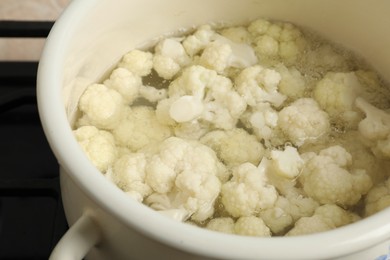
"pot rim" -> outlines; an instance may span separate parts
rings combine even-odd
[[[99,4],[99,0],[85,0],[83,1],[72,1],[61,16],[56,22],[47,39],[39,64],[37,79],[37,99],[40,118],[47,140],[59,163],[65,171],[86,193],[93,200],[105,210],[127,225],[146,235],[172,247],[197,254],[220,258],[235,259],[253,259],[261,256],[268,259],[274,259],[278,258],[287,259],[293,256],[297,259],[314,259],[319,257],[328,258],[357,252],[389,239],[390,229],[390,208],[352,224],[329,231],[310,235],[291,237],[256,238],[224,234],[188,225],[184,225],[161,215],[148,207],[131,199],[103,176],[89,161],[73,136],[72,130],[68,122],[61,92],[63,66],[65,59],[64,51],[72,40],[72,35],[78,23],[93,6]]]

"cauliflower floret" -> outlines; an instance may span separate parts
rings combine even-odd
[[[334,227],[329,226],[324,220],[321,216],[315,215],[314,215],[310,217],[303,217],[296,221],[294,227],[290,231],[286,233],[286,236],[294,236],[311,234],[315,233],[324,232],[333,229]]]
[[[360,200],[362,196],[368,192],[372,185],[372,181],[364,169],[350,169],[352,157],[343,147],[336,145],[322,150],[316,155],[311,155],[307,161],[299,178],[307,195],[323,204],[336,204],[342,206],[353,206]]]
[[[269,153],[268,158],[264,157],[261,163],[262,167],[264,167],[268,182],[276,188],[280,194],[286,196],[300,194],[305,194],[301,189],[297,187],[297,180],[302,171],[306,157],[302,156],[297,152],[296,148],[289,145],[285,145],[283,150],[276,150],[274,147]]]
[[[361,218],[357,215],[344,209],[336,205],[332,204],[327,204],[329,205],[324,205],[317,208],[313,216],[300,218],[295,224],[294,228],[289,231],[286,235],[291,236],[303,235],[321,232],[326,231],[349,224],[355,222]]]
[[[366,116],[359,124],[359,131],[362,135],[370,140],[378,140],[382,139],[387,138],[390,132],[390,114],[373,106],[362,98],[356,98],[356,106],[364,112]]]
[[[115,90],[122,95],[126,105],[132,105],[136,99],[141,97],[147,100],[152,103],[155,103],[167,97],[167,89],[158,89],[152,86],[146,86],[142,84],[142,80],[140,76],[135,74],[128,70],[123,68],[118,68],[113,71],[108,79],[104,81],[104,85]]]
[[[126,116],[123,120],[121,120],[118,126],[112,131],[116,141],[120,145],[125,146],[134,152],[151,143],[152,143],[161,141],[172,135],[171,130],[168,126],[160,124],[157,120],[155,112],[152,107],[142,106],[136,106],[131,109],[129,108],[127,109]]]
[[[294,145],[300,146],[306,142],[314,142],[320,137],[330,133],[330,125],[327,113],[321,110],[316,101],[310,98],[302,98],[297,100],[288,106],[283,108],[279,113],[278,121],[278,125],[283,132]]]
[[[159,193],[166,193],[172,190],[177,174],[178,174],[184,171],[191,171],[198,174],[205,173],[217,176],[221,176],[225,174],[226,170],[222,163],[218,159],[214,151],[206,145],[204,145],[197,141],[180,139],[176,137],[169,137],[160,143],[151,145],[149,146],[156,146],[151,154],[152,158],[146,167],[147,177],[146,175],[146,180],[153,190]]]
[[[215,40],[208,45],[204,50],[199,60],[199,64],[205,67],[216,71],[219,73],[223,73],[226,69],[231,67],[240,68],[245,68],[257,64],[257,58],[252,47],[250,45],[243,43],[237,43],[230,40],[218,34],[215,35]]]
[[[270,102],[273,106],[278,107],[284,103],[286,96],[278,92],[278,86],[281,79],[280,75],[277,71],[269,69],[264,68],[259,65],[255,65],[245,69],[236,77],[235,81],[237,92],[243,96],[249,106],[256,106],[256,104],[264,102]]]
[[[232,55],[232,49],[229,44],[218,42],[212,42],[205,48],[199,60],[199,64],[209,69],[214,70],[219,73],[222,73],[229,64],[229,60],[231,55]]]
[[[184,66],[190,63],[190,58],[187,54],[183,46],[180,41],[182,39],[178,38],[166,38],[168,39],[164,39],[157,44],[155,48],[155,53],[161,55],[165,57],[169,57],[181,66]]]
[[[182,67],[187,65],[191,61],[185,50],[183,46],[180,42],[180,39],[172,38],[164,39],[157,44],[155,48],[155,55],[153,59],[153,67],[159,76],[165,79],[171,79],[180,71]]]
[[[216,33],[211,27],[210,25],[203,25],[198,28],[193,34],[186,37],[183,42],[183,46],[188,54],[192,57],[193,56],[197,54],[202,50],[211,42],[213,38]]]
[[[102,84],[93,84],[88,86],[80,98],[78,107],[83,114],[77,123],[79,126],[92,125],[96,126],[97,128],[109,130],[110,129],[114,129],[119,123],[124,114],[125,107],[123,97],[116,90],[108,88]]]
[[[127,69],[136,75],[143,76],[150,74],[153,67],[153,54],[149,52],[148,52],[135,49],[129,52],[123,56],[122,60],[119,62],[118,67]]]
[[[283,29],[281,32],[279,41],[280,41],[279,51],[279,55],[283,61],[287,64],[293,64],[297,62],[301,58],[302,54],[307,47],[307,43],[303,35],[299,29],[293,25],[289,23],[283,23]]]
[[[233,219],[229,217],[221,217],[219,218],[214,218],[210,220],[206,226],[207,229],[224,233],[231,234],[235,234],[235,223]]]
[[[218,75],[215,71],[207,69],[201,66],[191,66],[183,71],[182,75],[170,84],[169,89],[169,101],[164,101],[163,105],[158,105],[156,110],[164,110],[157,113],[163,117],[169,115],[170,118],[179,123],[189,122],[195,120],[203,120],[212,124],[217,128],[228,129],[234,128],[239,118],[246,108],[245,100],[232,88],[232,83],[228,78]],[[164,120],[169,122],[170,120],[166,118]]]
[[[287,213],[281,208],[276,205],[275,206],[274,208],[267,209],[260,212],[260,216],[272,232],[273,234],[278,235],[282,235],[288,227],[292,226],[294,223],[292,216]],[[282,198],[285,198],[283,197],[279,197],[278,200]]]
[[[386,158],[390,158],[390,114],[373,106],[360,97],[356,99],[356,106],[364,112],[366,116],[358,125],[358,129],[362,136],[366,138],[373,143],[372,148],[373,152],[377,155],[382,156]]]
[[[245,163],[234,168],[232,172],[233,176],[231,180],[222,185],[221,194],[221,200],[225,208],[233,217],[250,216],[261,210],[273,207],[278,195],[278,194],[274,186],[268,184],[266,176],[264,172],[266,170],[260,166],[257,167],[250,163]]]
[[[245,125],[245,127],[252,130],[254,135],[261,141],[264,140],[265,145],[268,147],[272,140],[272,144],[279,138],[278,136],[279,132],[277,128],[278,116],[278,112],[272,108],[269,103],[259,103],[254,107],[252,107],[245,112],[240,118],[241,122]]]
[[[261,164],[265,171],[269,183],[275,187],[281,195],[277,200],[274,207],[260,211],[260,215],[274,234],[282,234],[301,217],[310,216],[319,205],[316,201],[309,197],[307,197],[302,189],[296,187],[296,180],[301,172],[304,165],[304,161],[299,154],[296,147],[286,146],[284,150],[272,150],[270,153],[270,159],[264,157]]]
[[[151,194],[152,190],[145,182],[145,168],[147,161],[145,155],[142,153],[127,153],[129,154],[122,155],[114,164],[111,170],[107,172],[106,176],[121,189],[135,199],[141,203],[145,197]]]
[[[304,162],[296,148],[291,146],[286,146],[283,151],[276,150],[272,150],[270,154],[272,167],[275,173],[280,176],[284,178],[293,179],[297,177],[300,173],[303,167]]]
[[[207,224],[206,228],[212,230],[229,234],[234,234],[246,236],[254,236],[267,237],[271,236],[270,230],[261,218],[253,216],[246,217],[240,217],[235,223],[232,218],[228,217],[214,218]]]
[[[273,208],[267,209],[260,212],[261,217],[274,234],[284,234],[284,232],[292,226],[293,226],[296,221],[302,217],[307,217],[312,216],[316,208],[320,207],[319,206],[318,202],[309,197],[304,196],[299,192],[291,192],[285,196],[279,196]]]
[[[177,177],[175,183],[176,186],[179,191],[177,197],[181,199],[185,203],[181,203],[183,204],[185,209],[192,213],[191,219],[197,221],[203,221],[213,216],[214,210],[214,204],[219,194],[221,186],[221,183],[217,175],[214,175],[207,172],[199,173],[195,173],[190,170],[183,170]]]
[[[354,108],[354,103],[362,88],[354,72],[342,73],[344,72],[330,72],[325,75],[325,77],[318,82],[313,93],[316,100],[322,109],[324,109],[330,116],[333,121],[337,123],[341,120],[342,125],[352,128],[356,127],[357,123],[361,119],[361,115]]]
[[[140,76],[136,75],[128,70],[123,68],[118,68],[113,71],[108,79],[104,81],[104,85],[115,90],[121,94],[125,101],[126,105],[131,105],[138,96],[139,89],[142,85],[142,81]]]
[[[304,77],[296,68],[292,67],[293,68],[288,68],[285,66],[281,64],[279,64],[275,69],[279,72],[281,76],[281,80],[278,87],[281,94],[285,95],[291,99],[293,100],[304,97],[306,91],[308,87],[307,88],[306,82]]]
[[[374,214],[388,207],[390,207],[390,178],[389,178],[384,182],[380,183],[373,187],[368,193],[365,199],[365,216],[369,216]]]
[[[324,221],[330,226],[340,227],[357,221],[358,220],[360,220],[360,217],[356,214],[333,204],[326,204],[321,206],[316,209],[314,214],[323,217]]]
[[[178,123],[172,118],[170,114],[173,113],[173,115],[178,121],[181,118],[185,118],[189,116],[193,117],[197,114],[196,111],[189,114],[183,113],[182,115],[183,108],[179,108],[175,110],[171,108],[173,104],[177,105],[181,103],[174,98],[162,99],[157,105],[156,110],[156,115],[157,119],[160,123],[165,125],[172,126],[174,131],[175,136],[186,139],[198,140],[205,134],[212,129],[211,125],[207,122],[202,121],[198,120],[192,120],[188,122],[184,122]],[[187,109],[186,111],[196,108],[192,105],[200,104],[196,101],[192,104],[183,104]],[[183,101],[189,98],[184,96]],[[194,98],[190,97],[189,99],[191,100]]]
[[[301,56],[301,54],[306,46],[306,42],[301,33],[300,30],[291,24],[287,23],[272,23],[263,19],[259,19],[254,21],[248,26],[248,30],[254,39],[255,50],[261,63],[269,65],[282,61],[287,64],[294,64]]]
[[[264,148],[262,144],[258,142],[255,136],[248,134],[245,130],[238,128],[234,128],[236,129],[226,131],[220,130],[213,131],[208,133],[200,139],[200,141],[213,149],[222,162],[229,166],[236,166],[244,163],[249,162],[255,165],[258,165],[263,156],[264,152]]]
[[[73,132],[79,144],[86,154],[88,158],[93,164],[98,169],[103,173],[105,173],[109,167],[113,164],[117,156],[117,150],[115,144],[114,137],[108,132],[97,128],[93,126],[83,126],[73,131]]]
[[[354,131],[348,131],[340,135],[335,136],[332,140],[332,145],[339,145],[343,147],[351,154],[353,159],[350,167],[356,169],[364,169],[371,179],[374,184],[385,181],[389,175],[388,171],[390,164],[386,159],[379,158],[371,151],[370,146],[367,145],[367,140],[356,130]],[[312,152],[317,153],[321,150],[329,147],[329,139],[323,139],[318,142],[314,143],[308,143],[298,148],[300,152],[305,157]]]
[[[271,24],[272,23],[267,20],[260,18],[261,19],[257,19],[249,24],[248,29],[248,30],[252,35],[256,36],[266,34]]]
[[[154,69],[160,77],[167,80],[171,79],[181,70],[181,66],[171,58],[159,54],[155,54],[153,58],[153,67]]]
[[[239,235],[250,236],[266,237],[270,237],[271,236],[271,232],[262,219],[258,217],[254,216],[243,216],[245,217],[241,217],[236,221],[235,226],[235,233]]]
[[[212,216],[214,211],[214,203],[219,194],[221,183],[218,176],[223,175],[226,170],[218,160],[213,150],[206,146],[196,141],[189,141],[175,137],[171,137],[158,144],[154,154],[150,155],[150,159],[146,167],[146,182],[156,193],[147,198],[147,204],[156,209],[164,210],[179,209],[187,211],[192,220],[197,221],[203,221]],[[162,205],[159,200],[168,201],[167,205]]]
[[[352,166],[354,168],[358,168],[365,169],[367,173],[370,177],[373,183],[377,183],[385,181],[390,174],[388,169],[390,165],[388,160],[379,158],[376,156],[374,154],[367,145],[365,145],[362,135],[357,131],[349,132],[343,135],[338,142],[340,142],[351,154],[354,159]]]
[[[262,35],[257,38],[255,44],[255,50],[261,63],[272,64],[269,60],[276,59],[277,56],[279,52],[279,42],[275,39],[272,37],[268,35]]]
[[[255,42],[255,49],[260,61],[264,59],[273,58],[277,56],[279,49],[279,44],[278,40],[280,35],[281,30],[282,30],[280,26],[272,23],[264,19],[257,19],[248,26],[248,30],[255,39],[254,44]]]

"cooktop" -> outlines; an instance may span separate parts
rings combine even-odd
[[[36,101],[36,74],[38,66],[38,61],[11,61],[1,60],[0,65],[0,259],[48,259],[50,252],[68,228],[62,206],[59,182],[59,167],[55,158],[50,149],[43,132],[39,118]],[[54,22],[0,21],[0,38],[46,37]]]

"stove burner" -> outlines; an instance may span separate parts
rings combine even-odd
[[[36,102],[36,75],[38,62],[22,62],[0,61],[0,142],[1,146],[0,161],[1,168],[0,173],[0,259],[48,259],[51,251],[68,228],[64,214],[61,199],[57,162],[49,147],[40,124]],[[0,37],[46,37],[54,22],[0,21]]]

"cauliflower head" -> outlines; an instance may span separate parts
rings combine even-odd
[[[315,210],[319,207],[319,203],[309,197],[305,196],[300,192],[292,192],[285,196],[279,196],[276,202],[274,207],[261,211],[260,215],[266,224],[274,234],[284,234],[287,230],[291,228],[297,220],[303,217],[307,217],[312,216]]]
[[[156,209],[172,210],[171,209],[185,210],[193,221],[203,221],[212,216],[214,212],[214,203],[220,192],[221,182],[219,178],[225,174],[226,170],[224,166],[218,160],[213,150],[197,141],[186,140],[175,137],[169,137],[148,152],[149,161],[145,169],[146,175],[145,180],[155,193],[147,198],[147,204]]]
[[[296,146],[300,146],[306,142],[313,142],[330,132],[330,124],[328,114],[322,110],[314,99],[308,98],[302,98],[295,101],[291,104],[283,108],[279,113],[278,122],[278,126],[291,142]]]
[[[371,146],[374,153],[385,158],[390,158],[390,114],[383,110],[377,108],[366,101],[362,98],[356,98],[356,106],[363,111],[366,117],[361,121],[359,122],[358,129],[362,136],[371,142],[372,142]]]
[[[370,190],[365,198],[365,216],[369,216],[374,214],[388,207],[390,207],[390,178],[389,178],[384,182],[380,183],[376,185]]]
[[[270,154],[272,167],[275,173],[280,176],[284,178],[291,179],[298,177],[304,165],[304,161],[301,157],[298,151],[295,147],[290,146],[286,146],[283,150],[272,150]]]
[[[361,218],[356,214],[346,210],[336,205],[332,204],[327,204],[319,207],[315,210],[314,215],[307,217],[303,217],[298,220],[295,224],[293,228],[285,235],[290,236],[294,236],[303,235],[321,232],[327,231],[342,226],[355,222]]]
[[[119,62],[118,67],[127,69],[128,70],[136,75],[138,75],[142,77],[147,75],[150,74],[153,67],[153,54],[149,52],[135,49],[129,52],[123,56],[121,61]]]
[[[144,106],[136,106],[132,108],[127,108],[126,115],[124,119],[120,121],[118,125],[112,132],[118,145],[127,147],[131,150],[135,152],[147,145],[152,143],[161,141],[172,135],[171,130],[168,126],[160,124],[157,120],[154,109],[152,107]]]
[[[119,94],[116,90],[109,88],[102,84],[92,84],[87,87],[80,98],[78,106],[82,114],[77,123],[80,126],[84,126],[91,125],[95,126],[100,129],[108,130],[113,129],[117,126],[124,115],[125,108],[125,104],[121,94]]]
[[[343,207],[352,206],[358,203],[362,196],[368,192],[372,185],[371,179],[364,169],[355,169],[350,167],[352,163],[352,156],[343,147],[336,145],[322,150],[317,154],[314,153],[307,156],[307,160],[299,179],[306,194],[322,204],[335,204]]]
[[[115,161],[111,170],[107,172],[106,176],[121,189],[132,197],[137,201],[142,202],[145,197],[151,194],[152,190],[145,182],[145,169],[147,161],[144,153],[128,153],[123,155]]]
[[[256,137],[257,137],[259,141],[264,141],[265,147],[270,147],[278,143],[282,143],[285,141],[282,136],[280,131],[277,127],[278,123],[278,112],[269,104],[271,103],[259,103],[255,106],[248,109],[244,112],[240,119],[240,122],[243,123],[246,128],[251,130]]]
[[[211,123],[215,128],[228,129],[234,128],[240,116],[246,109],[246,102],[233,88],[232,83],[228,78],[218,75],[215,71],[207,69],[201,66],[196,65],[186,68],[180,76],[169,85],[169,100],[161,101],[163,105],[158,104],[156,113],[160,115],[160,122],[164,121],[170,123],[174,122],[181,123],[186,123],[195,120],[200,120]]]
[[[163,78],[168,80],[173,78],[183,67],[190,63],[190,58],[187,54],[183,46],[178,38],[167,38],[162,40],[156,45],[155,50],[155,54],[153,58],[153,67],[159,76]]]
[[[263,167],[257,167],[250,163],[245,163],[234,168],[232,172],[232,178],[227,182],[222,185],[221,194],[221,200],[227,212],[229,212],[233,217],[250,216],[254,215],[260,211],[268,208],[272,208],[277,200],[278,194],[274,186],[270,185],[267,180]]]
[[[184,39],[182,44],[188,55],[192,57],[202,51],[213,39],[216,32],[212,29],[210,25],[203,25],[199,27],[198,27],[196,31],[192,34],[188,36]]]
[[[109,88],[116,90],[117,92],[121,94],[126,104],[127,105],[131,105],[138,96],[139,90],[142,85],[141,77],[124,68],[117,68],[113,70],[108,79],[104,81],[104,85],[105,85]]]
[[[280,62],[290,65],[294,64],[299,61],[306,45],[306,42],[300,30],[290,23],[276,23],[263,19],[257,19],[248,26],[248,30],[254,40],[255,50],[260,62],[267,65],[273,65]]]
[[[111,133],[103,130],[100,130],[94,126],[83,126],[73,131],[75,137],[81,147],[84,151],[88,158],[95,166],[98,169],[104,174],[108,169],[114,162],[117,157],[118,152],[116,147],[114,138]]]
[[[255,165],[259,164],[263,156],[264,152],[264,148],[262,144],[257,140],[255,136],[251,135],[247,132],[241,128],[237,128],[232,130],[216,130],[208,133],[200,139],[200,142],[212,148],[220,159],[224,163],[229,166],[236,166],[244,163],[249,162]]]
[[[236,221],[234,229],[235,229],[235,233],[239,235],[249,236],[264,237],[269,237],[271,236],[271,232],[270,230],[261,218],[254,216],[244,216],[242,217],[241,217]]]
[[[218,218],[214,218],[209,221],[206,226],[207,229],[211,230],[228,234],[235,234],[235,222],[232,218],[228,217],[220,217]]]
[[[249,106],[255,106],[259,103],[267,102],[271,104],[276,107],[281,106],[286,99],[286,96],[280,93],[278,89],[279,84],[281,79],[281,76],[276,70],[265,68],[259,65],[256,65],[245,68],[235,79],[235,87],[238,93],[243,96]]]
[[[231,40],[219,34],[215,34],[214,39],[203,51],[198,61],[200,65],[210,69],[214,70],[220,74],[226,74],[226,69],[233,67],[234,68],[242,69],[257,64],[257,58],[253,49],[249,44],[245,43],[238,43]]]
[[[211,230],[225,233],[229,234],[233,234],[247,236],[252,236],[267,237],[271,236],[271,232],[262,219],[258,217],[253,216],[241,217],[235,222],[232,218],[228,217],[223,217],[211,219],[206,226],[207,229]]]
[[[361,118],[361,114],[354,107],[355,100],[361,92],[362,88],[359,81],[354,72],[350,72],[346,73],[342,72],[328,72],[317,84],[313,92],[315,100],[317,101],[321,108],[326,111],[334,122],[353,129]]]
[[[279,64],[274,68],[281,74],[281,79],[278,88],[280,93],[288,97],[289,99],[294,100],[304,97],[308,89],[308,86],[304,76],[301,73],[301,72],[294,67],[288,68],[284,64]]]

